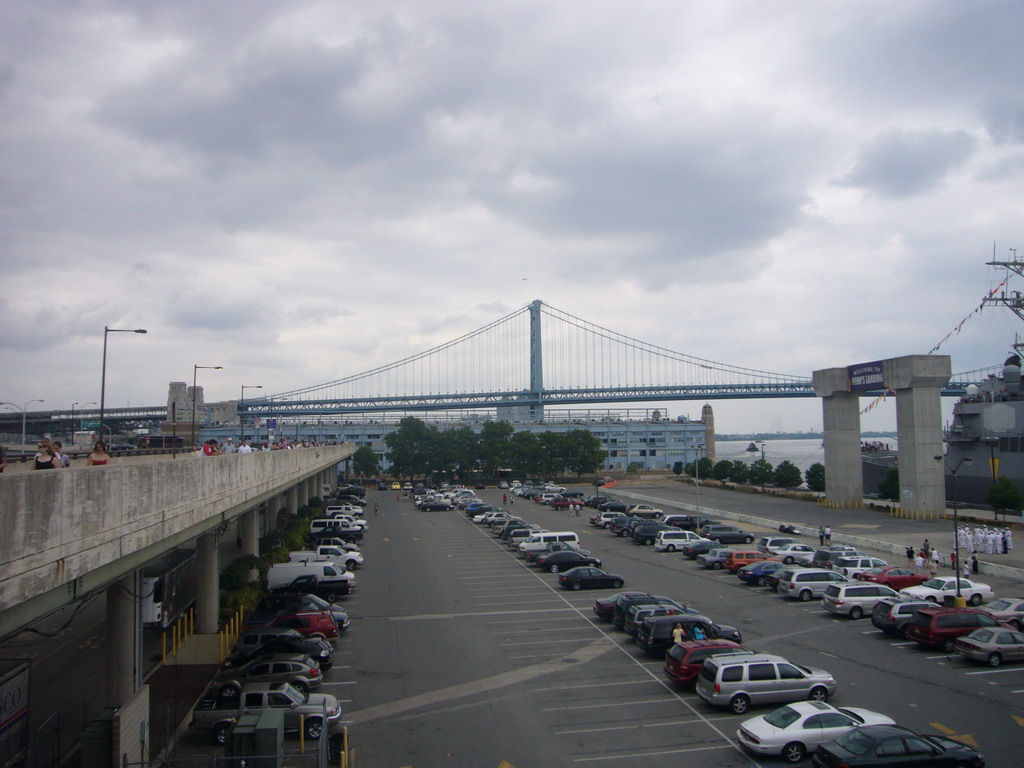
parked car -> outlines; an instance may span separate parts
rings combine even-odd
[[[835,562],[839,559],[844,557],[865,556],[853,547],[842,545],[832,545],[815,550],[810,566],[816,568],[832,568]]]
[[[589,567],[577,567],[559,575],[558,585],[563,588],[576,590],[605,587],[621,588],[625,582],[625,578],[617,574],[607,573],[599,568]]]
[[[795,538],[782,536],[767,536],[759,539],[757,545],[757,549],[767,554],[774,555],[776,549],[791,544],[800,544],[801,542]]]
[[[674,600],[666,596],[654,595],[645,593],[645,594],[620,599],[616,601],[612,617],[613,626],[617,629],[622,629],[625,619],[625,615],[633,604],[640,603],[651,605],[667,602],[674,602]]]
[[[617,520],[623,519],[627,517],[623,512],[597,512],[599,513],[591,518],[590,522],[597,527],[608,529],[610,529],[611,525]]]
[[[704,640],[687,640],[673,644],[666,652],[664,672],[670,681],[688,686],[694,682],[704,660],[714,655],[748,653],[752,652],[737,643],[721,639],[706,639]]]
[[[341,718],[341,708],[336,698],[329,694],[310,694],[301,692],[287,683],[252,683],[245,686],[240,696],[223,697],[202,697],[195,706],[189,726],[195,730],[207,732],[215,745],[222,746],[226,744],[230,730],[242,715],[254,715],[270,709],[284,712],[283,725],[285,731],[294,731],[302,728],[307,739],[319,739],[325,729]]]
[[[855,579],[886,585],[898,591],[907,587],[918,586],[929,578],[928,574],[897,566],[886,566],[867,569],[857,574]]]
[[[1024,598],[1002,598],[995,600],[980,608],[983,611],[999,621],[1014,627],[1019,631],[1024,629]]]
[[[660,522],[652,520],[645,520],[644,522],[635,524],[631,530],[631,537],[638,543],[646,546],[650,546],[654,544],[657,537],[663,531],[671,530],[670,527]]]
[[[752,533],[743,530],[735,526],[718,524],[720,525],[706,525],[701,531],[701,535],[706,538],[726,544],[745,543],[749,544],[753,542],[755,538]]]
[[[877,558],[862,556],[841,557],[833,563],[833,569],[845,576],[852,579],[864,571],[871,569],[884,567],[888,565],[887,561]]]
[[[700,532],[705,526],[718,524],[718,522],[705,516],[697,515],[673,514],[663,520],[667,524],[685,530],[691,530],[695,532]]]
[[[557,573],[584,566],[591,566],[599,569],[602,564],[600,559],[582,554],[574,550],[565,550],[556,552],[550,552],[537,558],[536,563],[540,569],[553,573]]]
[[[274,628],[270,629],[243,631],[231,654],[224,658],[221,669],[235,668],[248,663],[257,658],[274,654],[308,655],[318,662],[322,670],[329,670],[333,663],[333,647],[326,639],[307,637],[294,630]]]
[[[735,573],[742,567],[749,564],[768,559],[768,555],[761,551],[757,550],[734,549],[725,560],[723,564],[725,568]]]
[[[858,582],[843,584],[831,584],[827,586],[821,599],[821,605],[828,612],[840,615],[845,615],[852,619],[860,619],[867,613],[871,613],[878,602],[885,598],[893,598],[898,597],[898,593],[894,590],[883,585],[869,584]]]
[[[559,542],[548,542],[544,550],[534,550],[528,551],[523,554],[523,559],[529,563],[535,563],[538,558],[556,552],[569,551],[573,551],[585,556],[591,555],[590,551],[580,549],[574,544],[570,542]]]
[[[596,509],[601,504],[613,500],[610,496],[604,495],[592,495],[584,497],[583,502],[584,506]]]
[[[804,566],[809,566],[813,558],[815,548],[805,544],[797,543],[783,545],[773,548],[772,554],[784,563],[788,565],[796,564]]]
[[[808,602],[816,597],[821,597],[829,584],[847,583],[848,579],[840,574],[830,570],[809,568],[794,571],[785,583],[780,582],[779,591],[786,597],[797,598],[804,602]]]
[[[701,554],[707,553],[711,550],[726,547],[721,543],[702,538],[698,541],[689,542],[679,547],[682,554],[689,559],[695,560]]]
[[[331,613],[318,610],[304,610],[279,614],[269,626],[295,630],[307,637],[318,637],[330,640],[338,639],[339,629]]]
[[[972,605],[976,606],[993,597],[993,591],[989,585],[976,582],[960,577],[933,577],[915,587],[903,588],[900,592],[910,597],[921,598],[937,603],[944,603],[946,599],[955,597],[957,593],[958,581],[960,594]]]
[[[237,698],[243,686],[253,683],[289,683],[301,693],[305,694],[321,685],[323,680],[319,664],[308,655],[280,654],[267,657],[258,658],[240,667],[219,670],[215,675],[208,690],[218,698]]]
[[[883,714],[860,708],[838,708],[821,701],[793,702],[770,713],[744,721],[737,731],[737,739],[746,750],[758,756],[778,756],[788,763],[799,763],[820,744],[838,738],[853,729],[867,725],[894,724],[895,720]]]
[[[784,563],[774,560],[764,560],[762,561],[748,564],[741,567],[737,572],[738,578],[745,583],[761,586],[767,586],[769,578],[771,574],[785,567]]]
[[[818,745],[813,756],[813,765],[817,768],[870,768],[901,765],[917,768],[944,768],[949,765],[958,768],[984,768],[985,758],[976,750],[960,741],[945,736],[931,735],[921,735],[899,725],[871,725],[852,730],[834,740]]]
[[[791,663],[781,656],[766,654],[751,654],[708,658],[704,663],[698,675],[696,689],[699,696],[711,705],[728,707],[735,714],[744,714],[751,706],[807,700],[824,701],[835,692],[836,684],[834,677],[824,670]]]
[[[710,541],[701,538],[698,533],[688,530],[683,530],[669,526],[667,528],[659,531],[654,543],[654,550],[659,551],[673,552],[686,543],[701,541]]]
[[[730,640],[738,644],[742,644],[742,636],[740,630],[733,626],[715,623],[707,617],[700,615],[683,614],[679,615],[650,617],[645,619],[639,627],[634,641],[647,655],[663,658],[666,652],[674,643],[672,632],[677,623],[682,625],[687,635],[691,635],[693,627],[699,626],[706,638]]]
[[[626,513],[627,505],[621,501],[612,499],[608,501],[600,503],[597,507],[598,510],[604,512],[619,512]]]
[[[954,608],[931,606],[916,610],[906,625],[905,632],[907,639],[929,647],[941,647],[945,653],[953,653],[955,648],[955,640],[980,628],[1009,628],[1003,625],[987,614],[972,608]]]
[[[672,601],[665,604],[647,605],[634,605],[626,612],[622,629],[628,636],[635,637],[644,619],[656,617],[688,614],[693,615],[702,615],[695,609]]]
[[[783,588],[783,586],[794,573],[801,570],[806,570],[801,566],[793,565],[785,566],[776,570],[768,575],[767,579],[769,588],[774,592],[780,592]]]
[[[1024,633],[1001,627],[999,628],[984,628],[976,629],[963,637],[957,638],[954,644],[954,650],[962,656],[970,660],[984,662],[993,667],[998,667],[1005,661],[1024,661]]]
[[[271,624],[279,615],[307,611],[324,611],[330,613],[339,631],[345,631],[350,625],[349,616],[342,606],[325,600],[317,595],[301,593],[273,592],[263,596],[245,621],[244,628],[252,628]]]
[[[712,549],[696,557],[697,563],[706,569],[719,570],[723,568],[725,562],[734,550],[726,547],[719,547],[721,548]]]
[[[927,601],[910,598],[902,595],[892,598],[884,598],[877,603],[871,613],[871,621],[874,626],[887,634],[897,636],[905,636],[905,626],[918,608],[929,607],[935,604]]]
[[[629,506],[626,510],[627,514],[650,519],[661,517],[664,513],[664,510],[645,503],[640,503]]]
[[[613,617],[616,604],[619,600],[629,599],[633,597],[640,597],[651,596],[647,593],[641,592],[619,592],[608,597],[595,600],[593,611],[597,618],[610,621]]]

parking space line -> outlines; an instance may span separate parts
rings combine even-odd
[[[537,630],[535,629],[531,629],[529,630],[520,630],[512,631],[494,632],[495,635],[500,637],[525,634],[531,635],[536,634]],[[545,633],[558,632],[579,631],[580,627],[574,626],[573,627],[559,628],[553,629],[547,628],[543,630]]]
[[[325,681],[321,685],[320,687],[335,686],[344,686],[357,685],[359,681],[333,681],[329,682]]]
[[[533,689],[538,692],[570,690],[575,690],[632,685],[660,683],[660,681],[648,679],[642,679],[638,680],[633,680],[604,683],[553,686]]]
[[[539,613],[551,613],[555,612],[568,613],[574,613],[570,618],[577,619],[578,617],[572,609],[567,607],[541,609],[519,610],[487,611],[434,614],[421,614],[405,616],[394,616],[384,617],[389,621],[429,620],[436,619],[448,620],[456,618],[464,618],[494,616],[507,616],[511,614],[522,614],[535,615]]]
[[[514,601],[516,605],[535,603],[550,603],[550,601],[553,596],[549,596],[546,600],[532,600]],[[509,602],[487,602],[485,603],[477,603],[477,605],[486,606],[499,606],[509,604]]]
[[[620,701],[595,704],[542,708],[541,712],[570,711],[574,711],[614,707],[633,706],[653,704],[671,704],[675,703],[672,699],[660,698],[641,701],[634,701],[628,702],[628,705]]]
[[[597,728],[555,730],[555,735],[578,735],[590,733],[601,733],[622,730],[636,731],[638,726],[634,724],[619,726],[604,726]],[[670,727],[683,726],[693,724],[698,724],[702,721],[696,718],[690,719],[676,720],[659,723],[644,723],[640,728],[645,729],[661,727]],[[723,715],[723,716],[707,718],[709,720],[717,721],[726,720],[735,720],[734,716]]]
[[[676,754],[683,754],[713,750],[730,749],[736,749],[730,744],[724,744],[704,747],[696,747],[672,750],[646,751],[638,753],[609,756],[605,756],[582,758],[574,758],[572,762],[590,762],[628,759],[633,760],[646,757],[655,757]]]
[[[511,655],[506,658],[513,660],[543,658],[552,658],[561,656],[563,654],[557,653],[549,653],[545,654],[528,654],[516,656]]]
[[[587,638],[570,638],[566,639],[533,641],[527,642],[500,643],[498,645],[499,648],[510,648],[530,646],[569,643],[579,644],[587,642]]]
[[[996,669],[966,672],[965,675],[979,675],[998,674],[1020,672],[1024,672],[1024,669],[1018,668],[1006,668],[1002,669]]]

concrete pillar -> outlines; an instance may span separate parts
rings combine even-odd
[[[258,509],[253,508],[241,515],[238,520],[241,543],[241,550],[243,555],[259,556],[259,540]],[[254,568],[250,570],[249,581],[255,581],[258,577],[258,569]]]
[[[118,707],[129,701],[135,692],[139,681],[139,625],[137,572],[133,572],[106,589],[106,706]]]
[[[299,505],[299,494],[297,486],[292,486],[287,491],[285,495],[286,500],[285,507],[289,515],[296,515]]]
[[[298,506],[301,507],[307,504],[309,499],[308,490],[308,483],[301,481],[296,484],[296,489],[298,496]]]
[[[196,631],[200,634],[215,634],[218,630],[219,596],[219,573],[216,543],[216,537],[212,534],[203,534],[197,538],[197,587],[196,610]]]
[[[313,498],[321,496],[320,489],[318,482],[319,478],[315,475],[309,478],[306,482],[308,498]]]
[[[829,500],[850,506],[861,504],[863,499],[863,479],[861,459],[861,445],[858,395],[849,391],[849,381],[846,368],[822,369],[813,373],[813,383],[816,394],[823,398],[823,415],[826,495]]]
[[[884,380],[887,387],[896,391],[900,490],[901,494],[900,503],[903,510],[932,512],[945,510],[944,463],[934,459],[945,454],[942,439],[941,388],[947,384],[951,376],[951,361],[948,356],[926,355],[914,355],[883,361]]]

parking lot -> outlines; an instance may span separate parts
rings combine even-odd
[[[666,681],[662,661],[642,655],[628,636],[593,618],[593,600],[615,590],[565,591],[556,587],[556,576],[531,568],[459,511],[419,512],[409,501],[379,494],[381,512],[362,547],[367,559],[357,592],[345,600],[354,626],[341,641],[324,690],[342,699],[359,765],[385,766],[476,765],[661,765],[676,759],[725,766],[774,765],[782,761],[753,760],[736,746],[735,731],[744,718],[706,704],[692,691]],[[660,553],[591,527],[586,520],[518,499],[511,511],[551,530],[577,530],[585,547],[602,560],[605,569],[626,576],[626,587],[667,595],[690,604],[720,622],[741,628],[745,647],[781,655],[794,663],[827,669],[839,685],[832,703],[876,710],[915,730],[952,735],[979,744],[992,765],[1015,765],[1014,743],[1024,738],[1024,667],[1016,664],[993,670],[881,634],[866,620],[852,621],[827,614],[818,603],[791,602],[763,588],[743,586],[731,572],[704,571],[677,553]],[[500,502],[500,492],[484,491],[483,498]],[[995,585],[997,594],[1007,594],[1008,585]],[[771,709],[750,710],[749,717]]]

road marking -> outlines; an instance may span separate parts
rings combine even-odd
[[[325,680],[321,687],[332,686],[343,686],[354,685],[358,684],[357,681],[340,681],[326,682]]]
[[[594,728],[555,730],[556,735],[577,735],[591,733],[603,733],[621,730],[638,731],[653,728],[683,726],[693,724],[699,724],[702,720],[695,718],[682,720],[657,723],[644,723],[640,725],[632,724],[620,726],[606,726]],[[711,721],[734,720],[733,716],[723,715],[723,716],[706,718]]]
[[[823,655],[827,656],[831,658],[836,658],[836,659],[840,658],[839,656],[829,653],[822,651],[817,651],[822,655]]]
[[[913,646],[918,644],[916,642],[910,641],[912,642],[892,643],[889,645],[892,647],[900,647]]]
[[[646,751],[637,753],[612,756],[608,756],[581,758],[574,758],[574,762],[591,762],[612,760],[627,759],[676,754],[683,754],[697,752],[735,748],[731,745],[714,745],[716,746],[698,747],[674,750]]]
[[[400,621],[441,619],[446,620],[470,617],[501,616],[506,616],[514,614],[524,614],[535,615],[539,613],[549,613],[556,612],[578,614],[570,607],[563,608],[552,608],[536,610],[514,610],[469,612],[445,614],[422,614],[406,616],[387,617],[388,621],[396,622]],[[576,615],[570,617],[575,619]]]
[[[980,748],[978,743],[971,734],[959,734],[954,730],[938,722],[929,723],[930,726],[941,731],[950,737],[968,744],[976,749]]]
[[[1018,725],[1024,727],[1024,717],[1022,717],[1015,715],[1011,715]]]
[[[583,705],[542,708],[541,712],[563,712],[585,710],[624,706],[622,702],[617,701],[598,704],[589,704]],[[630,701],[627,706],[632,707],[639,705],[656,704],[670,705],[674,703],[671,699],[660,698],[643,701]],[[698,697],[690,697],[694,699]]]
[[[1000,669],[966,672],[965,675],[981,675],[996,674],[1020,672],[1024,671],[1020,668],[1007,668],[1005,669]]]
[[[642,679],[638,680],[605,683],[552,686],[534,689],[538,692],[585,689],[631,685],[658,683],[660,684],[660,681],[648,679]]]
[[[585,642],[586,638],[568,638],[559,640],[548,640],[524,642],[501,643],[497,644],[499,648],[512,648],[563,643],[576,643]]]

